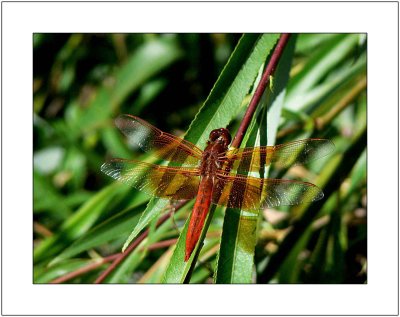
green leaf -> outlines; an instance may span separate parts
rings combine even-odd
[[[109,283],[113,284],[118,283],[129,283],[132,275],[131,273],[136,269],[145,257],[147,255],[146,251],[141,250],[142,242],[137,248],[131,253],[129,255],[112,273],[105,281],[105,283]]]
[[[299,275],[300,275],[302,266],[299,263],[299,259],[301,259],[301,253],[307,245],[311,236],[312,232],[311,228],[308,228],[304,233],[298,240],[292,249],[286,260],[282,264],[279,271],[279,283],[286,284],[291,283],[295,283]]]
[[[252,283],[254,250],[257,238],[257,229],[258,217],[245,217],[240,215],[240,210],[227,209],[226,213],[221,241],[221,246],[218,260],[218,264],[214,282],[227,284],[238,283]]]
[[[110,277],[106,279],[106,283],[126,283],[130,281],[132,275],[135,270],[142,262],[145,258],[147,254],[147,247],[152,244],[161,240],[170,229],[172,224],[172,216],[161,225],[161,226],[156,229],[156,224],[158,220],[154,219],[151,224],[149,229],[149,233],[146,239],[142,242],[139,245],[113,272]],[[178,217],[183,213],[184,209],[181,209],[173,216]]]
[[[143,44],[136,52],[119,72],[116,79],[117,83],[113,98],[113,102],[120,103],[128,94],[142,86],[146,81],[156,74],[160,72],[165,68],[177,60],[182,54],[174,38],[157,38]]]
[[[148,204],[145,211],[142,214],[137,225],[136,225],[126,241],[123,246],[122,251],[124,252],[129,245],[136,236],[154,219],[160,215],[162,211],[167,211],[169,202],[164,199],[160,199],[154,198]]]
[[[158,96],[161,91],[167,86],[167,81],[164,79],[158,79],[156,80],[150,81],[145,84],[141,89],[139,93],[138,97],[135,101],[133,106],[131,107],[133,108],[136,115],[140,115],[140,114],[143,110],[152,100]]]
[[[216,207],[215,205],[212,205],[205,221],[205,224],[198,243],[196,247],[193,251],[192,255],[188,261],[184,262],[186,239],[190,217],[188,218],[182,231],[180,235],[172,256],[162,280],[162,283],[181,283],[185,282],[186,276],[191,268],[191,264],[196,253],[199,247],[201,247],[208,227],[209,226],[215,211]]]
[[[68,205],[63,203],[64,202],[64,198],[54,187],[48,180],[36,171],[35,170],[33,174],[34,186],[33,196],[34,198],[34,212],[37,213],[42,211],[46,211],[51,212],[54,216],[56,218],[64,219],[70,215],[71,211]]]
[[[298,35],[298,39],[296,45],[296,53],[301,54],[311,54],[316,50],[317,50],[323,46],[326,42],[337,36],[337,34],[331,33],[332,34],[321,33],[319,34],[300,34]]]
[[[138,221],[141,213],[145,205],[141,204],[140,205],[131,207],[113,216],[95,227],[73,243],[52,261],[49,265],[52,265],[74,256],[82,252],[87,251],[95,247],[118,238],[125,236],[128,234],[132,227],[134,227]]]
[[[288,88],[288,93],[285,102],[285,108],[293,110],[301,110],[305,106],[304,99],[306,94],[312,92],[320,81],[329,73],[335,70],[335,69],[356,46],[358,42],[358,36],[353,34],[339,34],[331,39],[330,41],[324,43],[323,47],[314,55],[308,61],[304,68],[292,79]]]
[[[120,104],[132,93],[138,89],[149,79],[173,63],[181,56],[181,52],[173,38],[155,38],[146,42],[139,47],[134,54],[131,55],[126,63],[118,71],[115,75],[115,81],[111,87],[104,87],[99,90],[95,99],[85,111],[76,117],[76,121],[69,123],[79,131],[85,130],[86,131],[95,128],[98,121],[105,120],[113,115],[111,114],[116,112]]]
[[[35,267],[34,276],[34,283],[40,283],[44,284],[49,283],[53,280],[57,278],[79,269],[94,261],[77,259],[71,259],[73,260],[68,260],[62,263],[60,263],[51,267],[48,267],[44,265],[39,266]]]
[[[130,188],[122,186],[116,183],[103,189],[89,200],[76,211],[74,215],[67,219],[63,224],[57,233],[41,242],[41,244],[36,247],[34,253],[34,262],[39,262],[52,255],[56,254],[72,241],[80,237],[89,230],[98,218],[109,208],[121,199]]]
[[[356,77],[365,72],[366,62],[366,55],[362,55],[355,63],[351,62],[346,63],[339,68],[335,70],[335,72],[329,75],[324,83],[319,84],[309,91],[304,91],[302,94],[302,98],[297,98],[296,109],[309,109],[314,108],[314,105],[318,105],[323,102],[328,98],[332,96],[336,96],[339,90],[344,86],[350,82],[356,80],[356,83],[359,79]],[[287,107],[291,107],[290,102]],[[331,109],[331,104],[327,106]],[[325,107],[321,106],[321,110]],[[343,96],[343,93],[339,94]]]

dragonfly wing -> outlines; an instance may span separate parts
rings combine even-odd
[[[129,142],[139,147],[146,152],[151,152],[156,156],[164,160],[176,162],[192,166],[197,166],[202,156],[202,151],[192,143],[170,134],[163,132],[140,118],[125,114],[118,117],[115,121],[116,125],[128,138]]]
[[[200,179],[198,170],[190,168],[161,166],[143,162],[131,160],[117,159],[112,160],[103,164],[101,168],[102,172],[116,179],[148,194],[162,198],[177,200],[188,199],[192,199],[197,195]]]
[[[311,183],[291,180],[255,178],[250,176],[218,174],[213,195],[213,203],[232,208],[237,208],[248,211],[257,211],[261,209],[287,205],[295,205],[306,202],[310,202],[322,199],[323,195],[321,189]]]
[[[265,146],[250,148],[242,148],[230,150],[224,153],[224,155],[219,158],[222,161],[232,161],[232,169],[240,173],[251,171],[258,171],[262,168],[274,162],[278,168],[286,168],[294,165],[303,164],[308,162],[325,156],[332,152],[335,147],[332,141],[325,139],[304,139],[274,146]]]

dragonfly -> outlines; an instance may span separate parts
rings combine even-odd
[[[210,132],[206,147],[202,150],[192,143],[174,135],[161,131],[144,120],[132,115],[125,114],[118,116],[114,123],[128,139],[130,143],[146,152],[150,152],[157,158],[171,163],[167,165],[158,165],[136,160],[116,158],[102,164],[101,171],[117,180],[155,197],[172,200],[188,200],[196,198],[190,218],[186,239],[184,262],[188,261],[199,240],[211,204],[240,209],[249,212],[258,212],[262,209],[285,205],[294,205],[323,199],[323,191],[312,183],[293,180],[260,178],[248,175],[249,172],[259,172],[272,163],[281,168],[287,168],[293,165],[305,163],[329,154],[334,148],[332,141],[325,139],[303,139],[279,145],[241,148],[228,148],[232,137],[226,128],[215,129]]]

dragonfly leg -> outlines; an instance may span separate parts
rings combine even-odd
[[[169,214],[173,225],[179,236],[181,232],[175,221],[175,217],[174,217],[176,212],[180,207],[180,202],[178,201],[169,201],[169,204],[167,208]]]

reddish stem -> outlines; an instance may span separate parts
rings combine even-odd
[[[178,239],[177,238],[173,238],[173,239],[164,240],[159,242],[157,242],[149,246],[148,246],[147,250],[154,250],[162,248],[168,247],[175,244],[176,243]]]
[[[269,82],[271,76],[274,72],[290,36],[290,34],[283,33],[281,36],[277,44],[269,62],[258,85],[254,94],[250,102],[247,110],[231,145],[234,149],[239,147],[241,143],[249,125],[261,98]]]
[[[108,256],[98,261],[96,261],[85,266],[74,271],[57,278],[51,281],[50,284],[60,284],[79,276],[90,271],[94,270],[105,263],[110,262],[117,258],[120,254],[114,254],[109,256]]]

